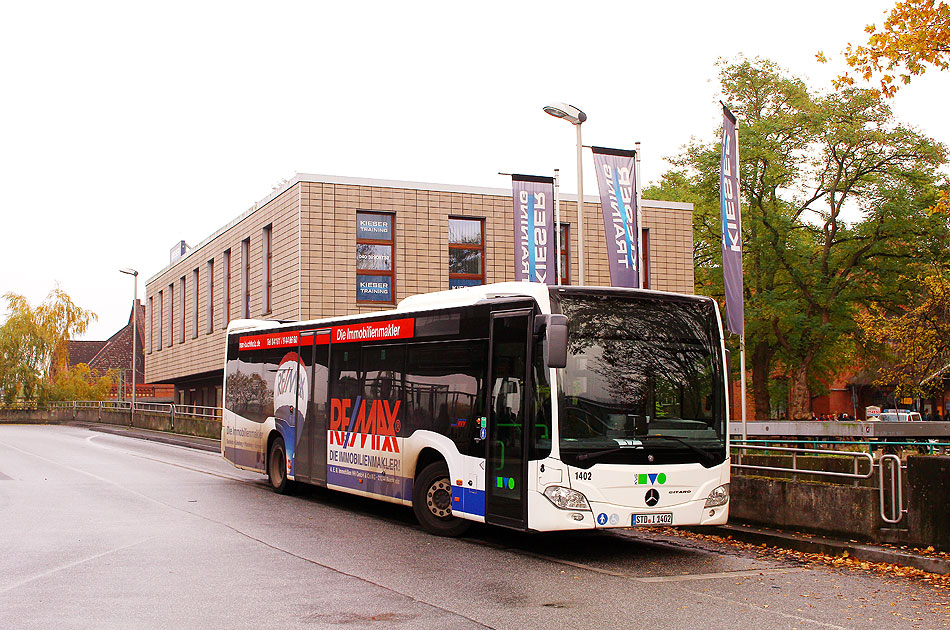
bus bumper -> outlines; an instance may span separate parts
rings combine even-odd
[[[726,524],[728,518],[729,504],[712,507],[705,507],[706,499],[704,498],[680,504],[651,509],[647,508],[635,508],[600,502],[591,502],[592,514],[596,528],[606,528],[652,526],[680,526],[719,525]]]

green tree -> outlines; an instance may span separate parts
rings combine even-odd
[[[750,351],[757,417],[769,417],[771,405],[770,386],[777,371],[787,376],[789,415],[796,418],[808,414],[811,394],[829,373],[852,360],[851,336],[858,307],[889,294],[900,275],[917,256],[923,260],[943,253],[925,238],[942,225],[925,211],[934,198],[935,168],[944,162],[944,147],[896,122],[877,92],[844,88],[827,95],[813,94],[801,80],[789,76],[771,61],[742,60],[723,64],[720,75],[724,94],[740,120],[740,139],[747,347]],[[697,290],[713,295],[722,296],[720,236],[718,217],[719,143],[693,142],[658,188],[660,194],[676,194],[678,188],[703,199],[696,216]]]
[[[95,314],[76,305],[64,291],[56,286],[39,306],[33,307],[25,297],[14,293],[5,293],[4,298],[7,302],[7,319],[0,328],[0,389],[5,403],[20,399],[30,401],[43,401],[49,398],[54,375],[66,370],[68,363],[67,341],[73,337],[82,335],[96,318]]]
[[[849,43],[844,52],[846,63],[866,82],[878,75],[881,94],[891,98],[902,85],[910,83],[912,76],[923,74],[930,65],[944,71],[950,66],[950,6],[944,2],[937,3],[933,0],[906,0],[895,5],[880,29],[875,25],[868,25],[864,30],[870,35],[866,44],[855,46]],[[854,85],[855,81],[849,72],[844,72],[835,81],[837,87]],[[818,59],[822,62],[827,62],[825,55],[819,52]]]

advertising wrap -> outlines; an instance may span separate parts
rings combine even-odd
[[[636,189],[636,152],[632,151],[597,147],[592,147],[604,222],[611,285],[617,287],[640,288],[639,238],[640,234]]]
[[[555,264],[556,256],[554,224],[554,177],[522,175],[512,175],[514,226],[515,281],[538,282],[552,285],[557,283]]]
[[[727,327],[732,333],[742,335],[744,330],[743,279],[742,266],[742,239],[739,194],[739,168],[737,120],[729,109],[723,105],[723,127],[720,174],[723,276],[726,304]]]

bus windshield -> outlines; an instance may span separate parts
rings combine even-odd
[[[562,460],[572,465],[585,468],[598,463],[662,464],[698,462],[708,468],[725,460],[726,413],[720,337],[712,301],[702,299],[618,291],[572,290],[558,289],[551,296],[568,320],[568,366],[558,370],[559,443]]]

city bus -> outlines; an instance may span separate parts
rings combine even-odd
[[[461,535],[473,521],[525,531],[577,530],[620,527],[724,524],[728,519],[730,481],[727,370],[721,320],[716,302],[711,298],[646,290],[593,287],[549,286],[537,283],[500,283],[413,296],[402,300],[394,310],[303,322],[236,320],[228,328],[221,444],[223,457],[237,467],[266,475],[273,490],[282,494],[294,483],[306,483],[411,507],[423,529],[440,536]]]

